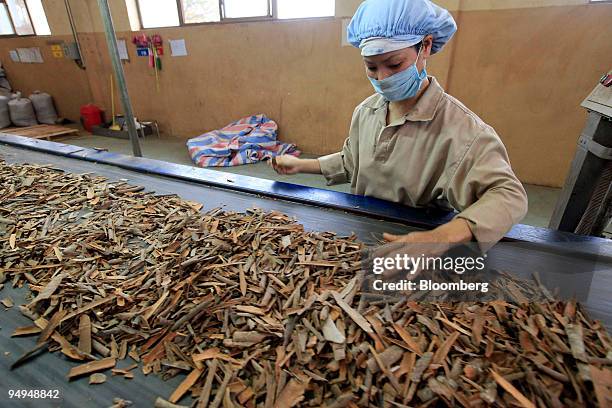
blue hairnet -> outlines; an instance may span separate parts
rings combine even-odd
[[[433,37],[432,54],[438,52],[451,38],[456,31],[457,27],[453,17],[447,10],[436,5],[428,0],[366,0],[358,8],[347,29],[349,42],[354,46],[359,48],[362,41],[375,37],[387,38],[399,41],[411,42],[415,44],[419,42],[430,33]]]

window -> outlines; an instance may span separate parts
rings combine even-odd
[[[24,0],[6,0],[15,31],[17,35],[31,35],[35,34],[33,26],[30,20],[28,11]]]
[[[182,0],[182,5],[183,19],[185,24],[209,22],[217,22],[221,20],[220,15],[220,7],[219,0]]]
[[[43,6],[41,0],[26,0],[27,7],[36,33],[38,35],[51,35],[51,33]]]
[[[51,33],[43,6],[41,0],[0,0],[0,35],[18,35],[22,36],[27,35],[50,35]]]
[[[310,0],[306,1],[286,0],[277,0],[277,10],[279,19],[318,17],[335,16],[335,0]]]
[[[11,35],[15,34],[15,32],[9,14],[8,9],[6,4],[0,2],[0,35]]]
[[[129,22],[130,22],[130,27],[132,31],[137,31],[141,29],[141,27],[139,15],[138,6],[136,2],[138,0],[126,0],[126,4]]]
[[[136,31],[141,28],[171,27],[180,25],[229,21],[241,19],[288,19],[318,17],[327,17],[335,15],[335,0],[125,0],[132,30]]]
[[[224,18],[232,19],[233,18],[239,18],[258,17],[271,16],[270,4],[268,0],[223,0],[222,3],[224,14]]]
[[[138,0],[141,23],[143,28],[166,27],[179,26],[180,24],[178,9],[176,0]]]

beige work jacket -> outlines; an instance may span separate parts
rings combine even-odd
[[[493,244],[500,240],[509,229],[523,218],[527,211],[527,197],[524,188],[513,172],[505,147],[493,128],[488,125],[456,99],[445,93],[434,77],[429,77],[430,84],[411,111],[399,121],[386,125],[388,103],[378,94],[369,97],[355,109],[348,137],[341,152],[319,158],[321,169],[329,184],[350,183],[353,194],[371,196],[415,207],[447,203],[459,211],[458,217],[467,220],[473,234],[480,243]]]

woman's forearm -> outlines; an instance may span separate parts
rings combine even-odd
[[[300,174],[301,173],[321,174],[321,168],[318,160],[316,159],[300,159],[299,165],[298,165]]]
[[[434,229],[433,232],[437,233],[440,238],[444,241],[451,244],[458,243],[463,243],[471,241],[474,237],[468,223],[465,219],[459,218],[452,219],[453,220]]]

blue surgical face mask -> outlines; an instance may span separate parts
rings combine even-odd
[[[424,67],[420,74],[416,65],[420,50],[415,63],[404,70],[382,80],[375,79],[368,76],[376,92],[383,96],[385,100],[393,102],[409,99],[415,97],[419,90],[423,80],[427,77],[427,73]]]

